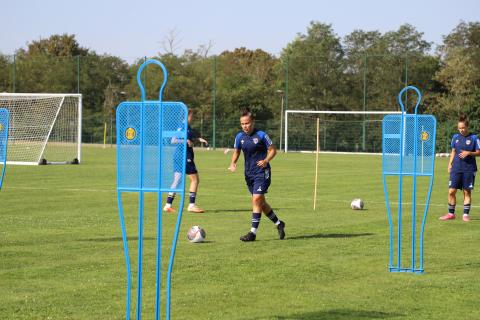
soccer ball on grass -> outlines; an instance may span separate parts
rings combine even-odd
[[[358,199],[353,199],[351,203],[351,209],[356,210],[362,210],[364,207],[364,203],[362,199],[356,198]]]
[[[187,234],[187,238],[189,242],[196,243],[203,242],[206,236],[206,233],[204,229],[199,226],[194,226],[189,229]]]

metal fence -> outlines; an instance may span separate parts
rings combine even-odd
[[[210,141],[213,147],[230,147],[235,133],[239,130],[238,111],[243,107],[252,106],[257,116],[257,124],[271,134],[273,139],[280,143],[283,112],[288,109],[311,110],[354,110],[359,111],[398,110],[396,99],[399,90],[409,84],[416,85],[428,94],[432,87],[433,72],[425,62],[425,56],[409,55],[365,55],[348,57],[340,61],[331,61],[327,56],[286,56],[279,58],[268,55],[258,57],[240,56],[184,57],[164,56],[160,57],[169,70],[170,76],[164,98],[170,101],[182,101],[195,110],[194,128]],[[138,100],[140,95],[135,79],[137,67],[146,57],[129,64],[120,58],[108,56],[56,57],[41,55],[32,56],[22,54],[8,56],[0,55],[0,91],[10,92],[55,93],[81,93],[83,97],[83,140],[88,143],[112,143],[115,139],[114,109],[122,100]],[[149,99],[156,99],[160,80],[156,70],[144,70],[144,81]],[[454,123],[439,123],[439,134],[445,134],[445,139],[438,139],[438,150],[448,150],[448,135],[454,132]],[[415,97],[406,97],[405,106],[413,105]],[[362,145],[359,150],[357,145],[350,151],[369,151]],[[325,118],[324,121],[335,121],[335,118]]]

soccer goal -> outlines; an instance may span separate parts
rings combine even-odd
[[[398,114],[402,112],[396,111],[326,111],[304,110],[286,110],[284,120],[284,151],[317,151],[317,145],[322,152],[373,153],[381,154],[382,139],[381,141],[382,123],[383,117],[388,114]]]
[[[0,93],[0,108],[6,108],[10,114],[10,121],[8,151],[8,164],[36,165],[41,164],[79,164],[81,160],[81,144],[82,96],[78,94],[52,94]]]

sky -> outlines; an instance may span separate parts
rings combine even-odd
[[[145,56],[152,56],[165,52],[163,43],[175,33],[176,54],[182,54],[185,49],[197,49],[202,45],[212,44],[209,54],[215,54],[241,47],[252,49],[261,49],[276,55],[300,33],[305,34],[311,21],[331,24],[334,31],[340,38],[358,29],[369,31],[377,30],[383,33],[396,30],[403,24],[408,23],[424,34],[424,39],[437,45],[441,44],[443,37],[451,32],[461,21],[480,22],[480,0],[409,0],[401,1],[379,0],[298,0],[292,1],[276,0],[205,0],[201,1],[185,0],[156,1],[152,0],[19,0],[11,1],[3,0],[0,6],[0,53],[11,54],[35,40],[44,39],[54,34],[73,34],[80,45],[101,54],[115,55],[129,61]]]

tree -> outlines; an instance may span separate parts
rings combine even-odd
[[[461,22],[450,34],[444,37],[444,42],[439,48],[438,53],[441,59],[442,68],[435,74],[434,79],[440,84],[441,89],[434,97],[435,107],[434,111],[442,124],[439,129],[439,134],[440,146],[447,145],[450,137],[456,130],[456,121],[460,113],[466,114],[470,120],[471,128],[472,131],[480,130],[480,120],[479,116],[480,98],[480,22]]]
[[[82,48],[76,40],[75,35],[63,34],[61,35],[53,35],[46,39],[42,39],[34,41],[28,44],[28,50],[24,52],[30,55],[46,55],[58,57],[63,57],[84,56],[88,54],[89,50],[85,48]],[[22,49],[19,51],[23,51]]]
[[[289,79],[288,103],[290,108],[297,109],[324,110],[345,110],[348,104],[344,94],[345,87],[344,64],[344,51],[339,38],[334,32],[331,25],[317,22],[311,22],[306,34],[298,34],[296,38],[283,49],[281,56],[282,60],[287,64]]]
[[[0,55],[0,92],[6,92],[10,90],[11,84],[10,78],[11,70],[13,65],[8,56],[1,54]]]

